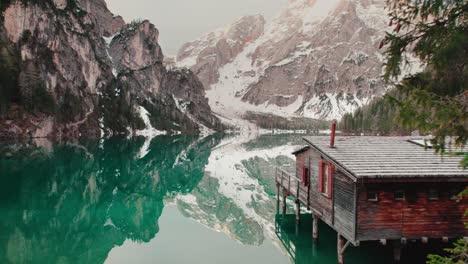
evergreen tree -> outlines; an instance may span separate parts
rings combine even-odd
[[[388,0],[387,2],[391,19],[389,24],[394,28],[393,32],[387,34],[381,45],[386,47],[386,54],[385,77],[387,81],[396,81],[408,65],[409,61],[408,56],[412,53],[425,67],[425,71],[407,76],[402,81],[395,85],[402,98],[391,98],[399,109],[398,119],[402,125],[416,128],[425,133],[430,133],[434,136],[433,144],[439,146],[437,150],[443,152],[446,144],[446,137],[451,136],[457,146],[465,146],[468,135],[468,88],[468,1],[460,0]],[[464,166],[468,160],[465,154]]]
[[[22,70],[19,76],[19,85],[22,102],[25,108],[30,111],[34,110],[35,100],[33,96],[36,90],[38,90],[42,84],[39,72],[35,64],[31,61],[25,62]]]
[[[8,111],[10,103],[14,101],[18,96],[18,87],[19,61],[19,54],[10,46],[8,44],[5,36],[0,33],[0,117],[6,114]]]
[[[404,97],[392,99],[399,109],[398,117],[401,124],[414,126],[423,132],[432,133],[434,138],[432,143],[437,146],[436,151],[444,152],[447,136],[452,137],[456,146],[466,146],[468,134],[468,94],[467,90],[468,78],[468,0],[388,0],[389,14],[391,18],[390,25],[394,27],[393,32],[387,34],[380,46],[386,45],[386,55],[385,76],[386,80],[395,80],[402,74],[404,67],[408,65],[408,54],[414,55],[425,67],[425,71],[407,76],[395,87]],[[466,243],[458,241],[454,248],[446,250],[452,255],[445,257],[430,255],[428,263],[434,264],[467,263],[468,248]],[[464,153],[463,166],[467,167],[468,155]]]
[[[359,108],[353,113],[345,114],[339,124],[340,131],[349,132],[359,132],[375,134],[407,134],[411,131],[409,128],[405,128],[398,124],[395,120],[397,117],[397,107],[391,103],[390,97],[400,98],[400,96],[397,92],[397,90],[391,90],[387,97],[373,99],[368,105]]]

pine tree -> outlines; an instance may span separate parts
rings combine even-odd
[[[468,36],[468,1],[460,0],[388,0],[387,2],[391,19],[389,25],[393,27],[393,32],[387,34],[381,45],[386,47],[386,54],[385,77],[387,81],[396,81],[400,76],[409,62],[408,56],[412,53],[425,67],[425,71],[407,76],[399,83],[395,85],[402,98],[392,98],[399,110],[398,119],[403,126],[414,127],[425,133],[430,133],[434,136],[433,144],[439,146],[437,150],[443,152],[447,143],[445,138],[450,135],[456,146],[466,146],[468,135]],[[466,166],[467,158],[465,154],[464,165]]]
[[[386,53],[387,61],[385,69],[385,77],[387,81],[397,79],[401,74],[404,67],[408,65],[408,54],[413,54],[425,67],[425,71],[405,77],[396,87],[403,97],[392,101],[400,108],[398,117],[401,124],[408,126],[414,126],[423,132],[432,133],[434,138],[432,143],[437,147],[437,151],[444,152],[447,136],[452,137],[456,146],[465,146],[468,138],[468,22],[468,1],[462,0],[387,0],[391,19],[389,23],[394,29],[392,33],[388,33],[381,44],[387,46]],[[444,257],[430,254],[428,263],[434,264],[451,263],[467,263],[468,248],[466,243],[460,241],[455,244],[455,248],[447,250],[452,256]],[[468,156],[465,152],[463,162],[465,168],[468,164]]]
[[[35,98],[33,97],[35,90],[40,89],[41,81],[38,69],[34,63],[30,61],[25,62],[22,70],[19,76],[19,85],[22,102],[25,108],[30,111],[34,111]]]
[[[19,59],[19,56],[15,50],[7,44],[7,42],[4,36],[0,34],[0,116],[5,115],[8,111],[10,103],[17,97],[18,89]]]

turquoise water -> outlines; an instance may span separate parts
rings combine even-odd
[[[310,216],[305,215],[297,233],[293,216],[277,217],[273,176],[274,165],[291,166],[295,162],[288,153],[301,144],[300,137],[262,137],[241,143],[238,139],[213,136],[201,139],[188,136],[163,137],[151,138],[114,138],[103,141],[82,140],[58,142],[42,141],[0,143],[0,263],[336,263],[336,233],[325,225],[320,225],[320,243],[312,246]],[[371,244],[349,249],[345,256],[346,263],[391,263],[392,248]],[[423,263],[427,247],[419,256],[413,253],[411,244],[405,249],[408,263]]]

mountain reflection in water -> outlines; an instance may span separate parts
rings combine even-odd
[[[151,139],[139,138],[115,138],[99,141],[85,140],[54,143],[44,140],[0,144],[0,263],[152,263],[185,263],[189,260],[207,263],[336,263],[336,234],[325,226],[321,238],[324,246],[313,249],[309,230],[304,230],[299,241],[288,225],[277,225],[275,195],[274,166],[294,166],[294,160],[290,153],[301,144],[299,136],[264,136],[243,143],[237,139],[213,135],[202,139],[189,136],[162,136]],[[375,263],[359,256],[369,254],[364,249],[348,249],[356,263]],[[391,256],[387,249],[372,248],[373,254]],[[295,254],[291,254],[291,245],[285,244],[285,240],[294,242]]]

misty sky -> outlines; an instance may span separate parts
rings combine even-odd
[[[287,0],[130,0],[106,0],[109,8],[115,15],[121,15],[128,22],[136,18],[149,19],[160,30],[160,44],[165,55],[175,55],[177,51],[183,43],[197,38],[203,34],[224,26],[229,24],[238,18],[245,15],[262,14],[268,19],[274,17],[287,2]]]

